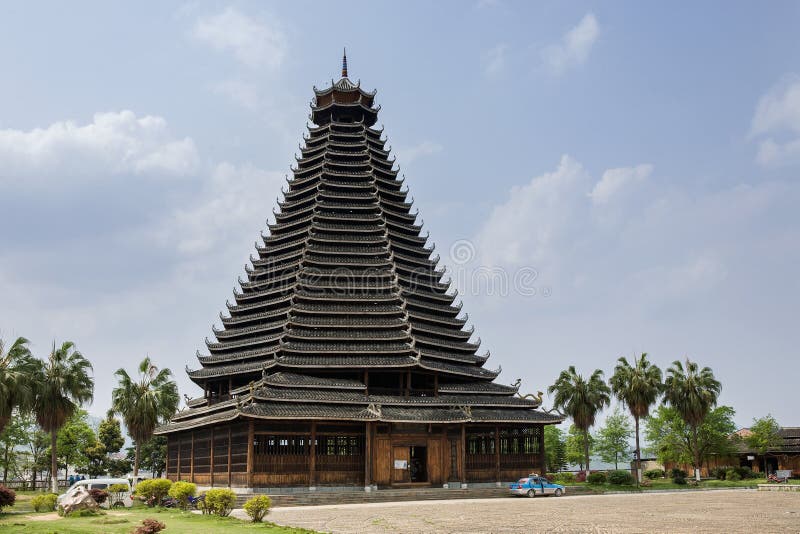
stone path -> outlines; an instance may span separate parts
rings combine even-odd
[[[655,493],[552,497],[531,499],[525,498],[424,501],[274,508],[267,519],[282,525],[301,527],[332,533],[517,533],[546,532],[569,533],[730,533],[734,532],[763,533],[800,533],[800,494],[759,492],[752,490],[724,490],[671,493]]]

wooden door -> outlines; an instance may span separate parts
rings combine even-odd
[[[410,472],[408,468],[408,463],[410,459],[410,448],[407,446],[393,446],[392,483],[406,483],[410,482]]]
[[[460,460],[460,440],[456,438],[450,438],[444,443],[445,449],[443,459],[444,462],[443,469],[445,477],[445,481],[452,482],[460,481],[461,477],[460,469],[462,468]]]
[[[377,485],[388,485],[391,483],[392,453],[389,438],[376,438],[374,449],[374,467],[373,474],[374,480]]]
[[[428,439],[427,454],[427,469],[429,482],[433,484],[440,484],[443,482],[442,455],[441,440],[438,438]]]

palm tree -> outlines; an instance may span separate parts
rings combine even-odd
[[[711,369],[707,367],[700,369],[697,363],[690,361],[687,357],[685,369],[680,361],[676,360],[668,370],[665,385],[664,403],[667,403],[677,410],[683,420],[691,428],[690,444],[693,460],[696,480],[700,479],[700,467],[702,459],[698,445],[698,428],[703,423],[710,411],[716,404],[721,388],[720,382],[716,380]]]
[[[10,421],[14,408],[25,410],[29,409],[33,397],[31,384],[33,384],[32,375],[36,368],[36,363],[28,347],[29,341],[23,337],[18,337],[12,345],[6,351],[4,341],[0,338],[0,434]]]
[[[134,469],[133,476],[135,484],[137,480],[141,445],[150,439],[157,425],[167,421],[176,412],[179,402],[178,388],[169,369],[159,370],[151,361],[149,357],[145,357],[138,367],[139,381],[135,382],[123,368],[118,369],[115,374],[118,379],[118,386],[112,392],[112,410],[121,416],[135,445]]]
[[[577,373],[574,366],[570,366],[567,370],[562,371],[555,383],[548,388],[548,394],[555,393],[554,408],[559,409],[565,414],[571,417],[576,427],[584,433],[584,452],[587,472],[589,468],[589,428],[594,424],[597,414],[610,403],[610,389],[603,379],[603,371],[598,369],[594,371],[588,381]]]
[[[638,483],[642,481],[640,438],[640,419],[648,416],[650,407],[655,404],[663,389],[662,378],[662,373],[659,367],[649,362],[646,353],[642,353],[638,359],[634,358],[634,365],[630,364],[625,357],[619,358],[613,375],[609,381],[616,398],[627,406],[635,422],[636,458],[637,477]]]
[[[57,348],[55,342],[47,360],[39,363],[34,384],[35,394],[33,408],[37,421],[42,429],[50,434],[51,442],[51,476],[53,493],[58,491],[57,474],[57,433],[65,423],[81,405],[93,399],[94,381],[90,374],[93,369],[91,363],[77,350],[72,342],[67,341]]]

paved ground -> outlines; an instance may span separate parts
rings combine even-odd
[[[425,501],[276,508],[269,514],[268,520],[284,525],[308,528],[324,532],[343,533],[516,533],[545,532],[570,533],[730,533],[734,532],[763,533],[800,533],[800,493],[758,492],[754,490],[720,490],[711,491],[552,497],[531,499],[525,498]]]

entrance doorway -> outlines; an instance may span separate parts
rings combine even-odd
[[[418,482],[428,482],[427,465],[427,447],[423,446],[410,446],[410,460],[409,464],[410,476],[411,483]]]

